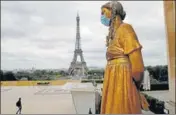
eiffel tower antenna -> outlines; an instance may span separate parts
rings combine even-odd
[[[76,29],[76,38],[75,49],[73,59],[71,63],[68,71],[69,75],[71,75],[74,77],[71,79],[80,79],[86,75],[88,70],[86,63],[83,56],[83,52],[81,48],[81,44],[80,29],[80,19],[79,14],[77,11],[76,23],[77,21],[76,26],[77,26]],[[81,61],[79,62],[78,63],[77,57],[80,56]]]

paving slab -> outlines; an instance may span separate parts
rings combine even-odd
[[[92,90],[93,87],[88,84],[81,84],[79,87],[78,84],[73,84],[71,85],[70,83],[64,86],[9,86],[1,87],[1,113],[4,114],[15,114],[17,110],[16,103],[16,102],[20,96],[22,99],[22,106],[23,104],[22,110],[22,114],[76,114],[75,103],[73,102],[74,100],[72,96],[70,91],[79,91],[83,90],[86,92],[91,92],[87,90],[85,90],[86,85]],[[161,92],[145,92],[151,95],[161,94]],[[148,111],[143,111],[143,114],[153,114],[152,112]],[[78,90],[75,89],[78,88]],[[102,86],[97,86],[100,87]],[[83,96],[84,97],[87,95]],[[78,106],[80,105],[79,103]]]
[[[17,87],[13,86],[15,87],[1,87],[1,113],[4,114],[15,114],[17,110],[16,106],[16,102],[20,96],[22,99],[22,114],[64,114],[75,114],[76,112],[73,103],[71,93],[67,93],[59,92],[60,91],[54,92],[50,90],[62,89],[61,88],[60,86],[43,86],[35,87],[31,86],[23,87],[24,86]],[[36,92],[41,92],[39,93],[36,96]],[[51,92],[44,92],[45,90],[49,91]]]

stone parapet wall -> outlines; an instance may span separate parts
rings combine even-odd
[[[40,84],[43,85],[41,84],[45,85],[43,84],[50,85],[55,85],[53,86],[58,85],[63,85],[67,83],[68,82],[78,82],[78,83],[81,81],[77,80],[56,80],[48,81],[50,80],[46,81],[48,80],[44,81],[1,81],[1,86],[36,86]]]
[[[167,49],[168,57],[168,65],[169,81],[169,87],[170,103],[169,101],[168,106],[169,110],[170,108],[171,114],[175,114],[175,109],[171,109],[174,108],[175,108],[175,91],[176,86],[175,84],[176,80],[175,77],[176,79],[175,72],[175,58],[176,60],[175,55],[175,1],[163,1],[164,9],[165,22],[166,32]],[[169,104],[172,103],[174,104]]]

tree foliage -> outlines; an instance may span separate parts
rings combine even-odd
[[[17,80],[13,72],[9,71],[5,72],[1,72],[1,73],[2,78],[1,76],[2,79],[0,80],[5,81],[16,81]],[[3,74],[2,75],[2,73],[3,73]]]
[[[14,72],[8,71],[6,72],[1,70],[0,73],[0,80],[3,81],[7,81],[20,80],[26,78],[28,80],[48,80],[61,79],[59,78],[66,79],[68,75],[68,73],[66,71],[62,70],[58,71],[46,70],[36,70],[31,72],[23,71],[19,71],[16,73],[12,73]],[[155,66],[148,66],[144,68],[149,71],[150,75],[154,80],[161,81],[168,81],[168,69],[167,65],[161,66],[162,65],[159,65]],[[102,69],[96,69],[94,70],[89,70],[88,73],[88,79],[102,79],[102,78],[104,75],[104,70]]]
[[[3,71],[1,69],[0,72],[0,81],[4,81]]]
[[[158,65],[156,66],[147,66],[146,68],[149,72],[152,77],[157,80],[162,81],[167,81],[168,79],[168,69],[167,65],[161,66],[162,65]]]

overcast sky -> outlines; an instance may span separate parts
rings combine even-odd
[[[18,68],[29,69],[33,67],[40,69],[53,68],[57,69],[62,68],[69,68],[70,63],[73,58],[73,54],[75,46],[76,34],[76,19],[77,11],[79,11],[80,18],[81,40],[81,45],[83,52],[84,58],[87,63],[88,67],[99,67],[103,68],[106,64],[105,54],[106,50],[105,43],[105,38],[108,32],[108,28],[102,25],[100,21],[100,6],[107,1],[38,1],[2,1],[1,4],[1,66],[2,69],[20,69]],[[120,3],[122,3],[125,10],[127,14],[126,18],[123,22],[129,23],[133,26],[143,47],[142,51],[145,65],[162,65],[167,64],[166,40],[164,19],[163,12],[163,5],[162,1],[124,1]]]

